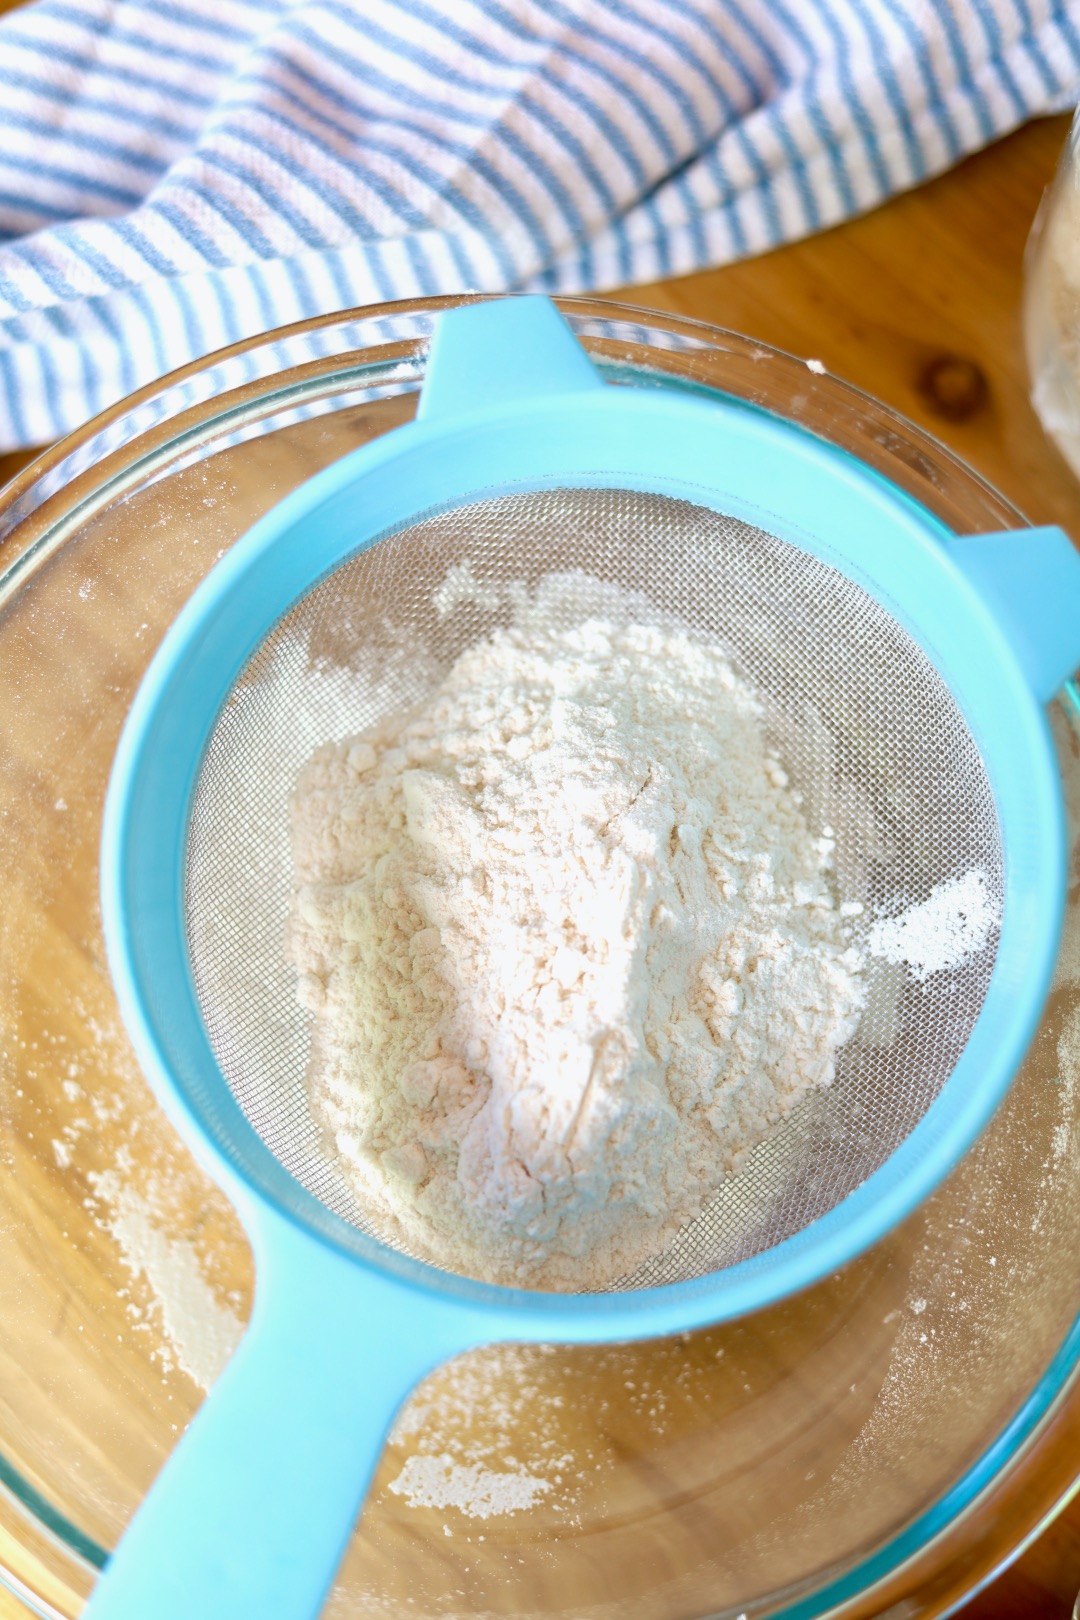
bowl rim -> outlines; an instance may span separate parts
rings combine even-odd
[[[982,1455],[924,1515],[837,1580],[774,1612],[791,1620],[809,1620],[810,1615],[863,1612],[872,1594],[947,1543],[951,1534],[967,1525],[981,1498],[1009,1485],[1013,1472],[1062,1435],[1080,1367],[1080,1317],[1045,1372],[1011,1420]],[[414,311],[426,313],[495,295],[484,294],[395,301],[336,312],[287,325],[215,351],[146,384],[43,451],[0,490],[0,516],[25,500],[46,473],[59,469],[72,450],[90,444],[103,429],[120,423],[128,412],[227,358],[244,355],[282,337],[297,336],[347,321]],[[873,396],[838,377],[808,377],[809,390],[828,389],[830,396],[884,423],[898,425],[905,439],[931,460],[986,496],[1002,529],[1024,521],[1017,508],[940,440]],[[790,353],[705,321],[612,299],[556,297],[555,303],[570,317],[631,320],[700,338],[703,347],[758,353],[764,362],[805,369],[805,362]],[[0,1487],[85,1570],[101,1566],[108,1554],[54,1508],[0,1454]],[[1022,1541],[979,1571],[976,1585],[963,1587],[964,1598],[1005,1566],[1080,1487],[1080,1467],[1073,1456],[1071,1468],[1064,1466]],[[15,590],[29,574],[23,559],[41,537],[32,535],[30,547],[21,546],[18,532],[43,510],[44,501],[0,539],[0,587],[8,581]],[[0,1566],[0,1583],[44,1614],[61,1620],[64,1612],[30,1590],[11,1572]],[[51,551],[58,548],[77,525],[69,523]],[[1067,694],[1072,709],[1080,714],[1080,701],[1074,691]],[[326,364],[331,372],[343,356],[338,355]],[[915,1531],[926,1537],[916,1545],[911,1541]]]

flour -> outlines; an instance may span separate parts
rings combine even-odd
[[[999,909],[992,901],[984,873],[975,870],[937,885],[927,899],[911,906],[898,916],[877,919],[868,932],[869,952],[892,964],[906,965],[917,982],[923,982],[936,972],[954,969],[985,946],[991,933],[1000,921]]]
[[[118,1338],[150,1355],[165,1376],[178,1370],[204,1390],[211,1386],[243,1334],[250,1277],[246,1240],[225,1196],[200,1172],[150,1102],[145,1084],[113,1007],[88,1004],[80,996],[75,1002],[79,1034],[73,1043],[59,1033],[48,1038],[54,1050],[54,1120],[59,1129],[49,1145],[72,1206],[69,1219],[86,1218],[113,1243],[130,1281],[116,1292],[121,1305],[109,1323],[126,1329]],[[218,1247],[229,1257],[225,1267],[214,1263]],[[87,1254],[96,1252],[96,1241],[84,1233]]]
[[[566,1290],[610,1285],[662,1250],[747,1154],[813,1088],[831,1083],[838,1050],[854,1033],[864,998],[861,957],[851,946],[827,879],[834,843],[811,835],[779,762],[765,747],[757,703],[717,650],[685,633],[609,616],[571,623],[581,581],[553,576],[519,608],[514,624],[465,650],[424,704],[314,753],[292,798],[295,901],[288,937],[303,1000],[316,1019],[309,1089],[342,1171],[378,1230],[433,1262],[489,1280]],[[464,575],[447,593],[460,599],[468,588]]]
[[[451,565],[442,581],[433,594],[432,601],[439,618],[446,618],[458,607],[466,604],[496,612],[503,604],[504,594],[501,588],[490,582],[478,580],[469,563]]]
[[[470,1517],[486,1518],[530,1508],[552,1486],[545,1480],[524,1472],[491,1470],[482,1466],[457,1463],[448,1454],[410,1456],[398,1477],[388,1485],[390,1491],[405,1498],[410,1506],[440,1508],[454,1507]]]
[[[161,1216],[153,1199],[139,1193],[131,1184],[129,1170],[125,1169],[90,1173],[88,1179],[96,1196],[109,1209],[104,1223],[120,1249],[126,1267],[135,1275],[143,1278],[157,1301],[163,1330],[178,1365],[203,1389],[210,1389],[238,1345],[244,1329],[236,1314],[220,1302],[204,1276],[192,1242],[168,1234],[162,1227]]]

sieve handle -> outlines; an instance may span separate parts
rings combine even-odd
[[[244,1340],[163,1469],[98,1583],[85,1614],[93,1620],[307,1620],[318,1615],[357,1518],[392,1419],[414,1385],[440,1361],[485,1337],[459,1308],[340,1256],[275,1215],[266,1224],[259,1215],[259,1283],[253,1320]]]
[[[534,401],[546,395],[575,393],[607,387],[554,304],[541,294],[487,300],[441,313],[433,333],[417,414],[419,420],[449,419],[474,410],[500,408],[521,400]]]

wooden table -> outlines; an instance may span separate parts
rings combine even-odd
[[[1080,538],[1080,487],[1043,435],[1028,403],[1018,317],[1024,242],[1041,193],[1052,174],[1068,123],[1055,118],[1032,125],[920,190],[891,202],[868,216],[751,262],[627,291],[622,296],[638,304],[666,309],[738,329],[803,356],[820,358],[829,370],[865,388],[939,436],[1015,501],[1033,521],[1058,521]],[[1021,1615],[1027,1620],[1066,1620],[1080,1581],[1080,1502],[1073,1503],[1011,1568],[965,1610],[975,1620]],[[985,1510],[1004,1557],[1015,1544],[1024,1505],[1023,1482],[1017,1491]],[[0,1620],[24,1620],[29,1611],[0,1592]],[[1076,1467],[1080,1473],[1080,1410],[1066,1414],[1067,1436],[1076,1436]],[[0,482],[30,458],[25,454],[0,458]]]

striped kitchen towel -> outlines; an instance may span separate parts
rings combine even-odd
[[[0,448],[46,442],[151,378],[224,344],[308,315],[393,298],[476,289],[599,290],[718,264],[822,228],[915,184],[1034,114],[1070,105],[1080,86],[1080,0],[38,0],[0,19]]]

